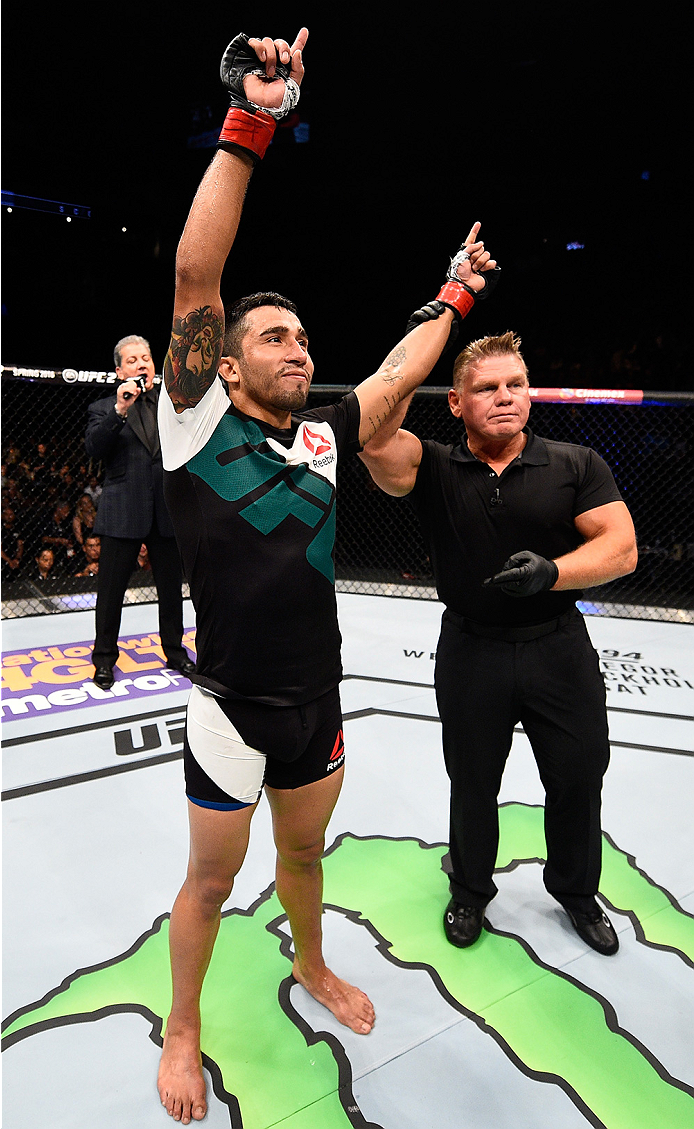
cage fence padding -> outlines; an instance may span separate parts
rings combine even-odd
[[[3,378],[3,439],[2,452],[3,532],[3,618],[93,608],[97,579],[83,573],[86,559],[72,521],[80,504],[85,520],[77,525],[85,539],[91,518],[84,497],[85,489],[97,504],[104,465],[86,456],[84,437],[89,402],[115,391],[101,373],[102,380]],[[634,574],[584,592],[579,605],[586,613],[694,623],[694,397],[661,394],[658,403],[533,403],[529,424],[538,436],[592,447],[607,461],[635,521],[639,546],[639,564]],[[431,568],[415,516],[407,499],[393,499],[378,490],[357,456],[342,460],[338,473],[338,499],[335,562],[338,591],[436,600]],[[404,425],[418,436],[455,444],[459,439],[461,426],[448,409],[446,389],[425,388],[416,393]],[[157,596],[145,558],[129,581],[127,603],[152,602]],[[309,407],[337,399],[349,389],[317,385],[310,394]],[[43,576],[35,560],[51,542],[55,547],[53,567]],[[59,525],[70,545],[45,540]],[[18,541],[24,542],[20,562],[11,566]]]

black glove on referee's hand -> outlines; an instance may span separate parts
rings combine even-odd
[[[558,579],[559,571],[556,563],[530,551],[521,551],[511,556],[505,563],[502,571],[483,581],[484,586],[492,585],[500,588],[505,594],[516,597],[523,597],[537,594],[552,588]]]

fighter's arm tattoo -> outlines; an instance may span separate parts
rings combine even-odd
[[[380,375],[384,383],[392,387],[399,381],[403,379],[403,377],[399,370],[407,359],[407,352],[405,346],[401,344],[388,356],[379,369],[377,375]],[[391,373],[386,371],[390,369],[394,370]]]
[[[400,343],[386,359],[380,367],[375,376],[381,378],[382,383],[393,390],[389,395],[384,389],[382,410],[368,415],[368,437],[362,437],[362,442],[366,444],[386,421],[402,398],[402,393],[395,385],[404,379],[401,369],[407,359],[407,351],[404,345]]]
[[[166,389],[177,411],[194,406],[201,400],[216,378],[222,352],[224,332],[224,317],[208,306],[189,312],[185,317],[175,317],[169,349],[165,360],[163,373]]]

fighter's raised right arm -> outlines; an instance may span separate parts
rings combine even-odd
[[[264,155],[278,121],[298,99],[298,87],[303,76],[302,52],[309,33],[302,28],[291,48],[285,40],[257,39],[239,35],[231,42],[222,60],[221,76],[231,95],[231,106],[220,137],[219,149],[204,176],[195,197],[178,248],[176,263],[176,285],[171,343],[164,364],[164,384],[177,413],[198,404],[215,379],[222,354],[224,334],[224,315],[220,292],[221,274],[237,233],[246,192],[254,164]]]

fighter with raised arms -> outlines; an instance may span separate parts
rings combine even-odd
[[[276,123],[298,102],[308,30],[302,29],[291,46],[283,39],[235,37],[224,54],[220,73],[232,99],[216,154],[198,189],[178,248],[173,332],[163,372],[168,396],[161,396],[159,418],[167,497],[197,617],[197,669],[188,709],[184,761],[190,825],[190,858],[187,877],[172,910],[170,928],[173,1001],[166,1028],[159,1077],[160,1099],[172,1117],[185,1124],[205,1117],[206,1105],[200,1050],[200,993],[226,900],[247,850],[251,819],[264,787],[271,808],[277,853],[276,890],[290,923],[294,946],[293,976],[309,993],[356,1033],[369,1033],[375,1018],[370,999],[327,968],[322,951],[322,858],[326,828],[342,785],[344,754],[339,689],[341,673],[333,562],[336,463],[372,438],[397,404],[426,378],[462,317],[488,292],[496,265],[480,240],[477,222],[451,265],[442,290],[375,373],[337,403],[305,411],[313,370],[307,335],[292,301],[272,291],[241,298],[225,313],[220,294],[222,272],[237,231],[251,172],[269,146]]]

